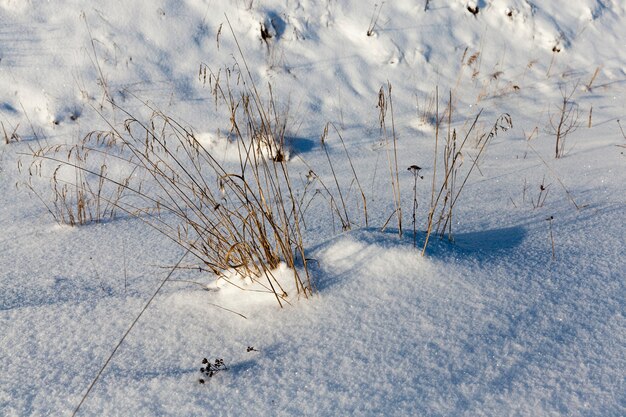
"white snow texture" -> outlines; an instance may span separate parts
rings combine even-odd
[[[273,296],[246,281],[235,287],[198,268],[202,262],[187,255],[117,350],[75,415],[80,416],[626,416],[626,399],[626,117],[626,3],[622,0],[441,0],[419,1],[304,0],[56,1],[0,0],[0,416],[71,416],[121,338],[185,250],[132,214],[74,227],[56,223],[42,200],[50,206],[50,180],[29,172],[33,152],[43,147],[78,143],[91,131],[123,126],[126,115],[111,108],[109,98],[128,113],[147,116],[156,108],[194,130],[199,143],[226,167],[237,167],[241,162],[237,143],[216,101],[213,80],[203,78],[204,67],[224,81],[231,68],[233,89],[253,81],[264,101],[271,91],[280,117],[285,118],[287,163],[297,193],[303,193],[311,168],[340,203],[334,177],[342,189],[352,230],[344,230],[322,189],[304,211],[304,243],[315,289],[312,298],[298,297],[285,264],[273,273],[286,286],[287,300],[281,309]],[[479,140],[505,112],[511,116],[513,128],[492,138],[454,206],[453,241],[433,235],[422,257],[433,183],[442,184],[442,152],[448,135],[471,133],[462,156],[461,172],[468,172],[480,148]],[[379,90],[391,88],[404,233],[399,238],[390,172],[395,156],[379,126]],[[577,126],[564,139],[561,158],[555,158],[555,130],[565,96]],[[203,359],[223,359],[226,367],[209,378],[200,373]],[[414,178],[407,166],[422,167],[415,191],[418,204],[414,237],[412,216]],[[129,167],[110,157],[107,172],[117,175]],[[323,147],[319,139],[328,121],[333,125]],[[366,226],[359,187],[368,201]],[[390,135],[392,121],[389,108],[385,122]],[[66,172],[58,177],[71,183],[75,178]],[[358,176],[358,188],[346,152]]]

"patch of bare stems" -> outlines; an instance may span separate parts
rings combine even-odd
[[[108,125],[107,129],[90,133],[77,144],[43,147],[31,150],[32,162],[28,167],[29,180],[27,184],[60,224],[78,225],[110,219],[120,213],[137,217],[194,255],[201,264],[200,269],[210,272],[236,286],[241,286],[241,278],[251,279],[264,287],[282,307],[289,295],[272,273],[282,262],[292,270],[297,296],[309,297],[314,291],[304,247],[305,214],[313,199],[320,196],[327,201],[333,218],[338,218],[344,231],[352,228],[349,204],[356,201],[363,213],[364,225],[369,226],[367,201],[340,130],[332,122],[326,125],[321,136],[321,146],[325,153],[334,181],[334,186],[327,186],[303,159],[309,171],[303,192],[295,189],[289,169],[286,135],[286,115],[279,110],[269,84],[267,99],[262,100],[241,53],[244,64],[214,72],[205,65],[200,66],[199,80],[209,86],[217,106],[224,110],[229,121],[227,137],[237,147],[238,163],[224,165],[199,141],[191,128],[144,102],[142,107],[150,113],[144,117],[133,115],[110,99],[110,107],[126,120],[116,125],[96,108]],[[469,177],[477,167],[490,142],[500,132],[513,127],[509,114],[500,115],[487,134],[476,130],[482,111],[477,114],[467,130],[461,135],[452,126],[452,92],[444,115],[439,114],[439,98],[437,92],[434,99],[435,148],[430,202],[422,254],[426,251],[432,233],[452,239],[452,228],[456,206]],[[379,125],[387,155],[393,210],[383,228],[395,217],[400,238],[403,232],[401,191],[391,83],[386,83],[378,93]],[[351,170],[360,198],[350,199],[344,192],[336,175],[329,145],[334,138],[338,138]],[[417,178],[423,179],[418,165],[408,167],[413,174],[413,241],[416,246]],[[51,196],[45,195],[34,182],[34,178],[46,178],[50,183]],[[441,129],[447,121],[447,133],[441,145]],[[311,197],[306,194],[314,187],[318,187]]]
[[[127,117],[121,125],[110,124],[108,130],[89,133],[78,145],[47,147],[32,151],[33,161],[28,170],[31,188],[59,223],[77,225],[109,219],[120,213],[136,216],[193,254],[202,264],[201,268],[240,287],[237,277],[254,279],[274,295],[281,307],[289,295],[271,273],[282,262],[292,269],[298,295],[308,297],[314,290],[305,254],[303,239],[306,209],[316,195],[320,195],[328,201],[331,213],[339,218],[343,230],[349,230],[354,223],[349,216],[348,201],[338,181],[328,147],[329,138],[336,136],[343,148],[359,191],[364,223],[368,225],[367,201],[340,131],[333,123],[326,124],[321,140],[335,182],[334,187],[327,186],[310,167],[303,195],[295,191],[286,156],[285,120],[278,110],[270,86],[268,102],[262,100],[254,85],[239,82],[237,93],[232,88],[234,71],[219,72],[224,79],[204,67],[200,72],[211,87],[216,101],[226,109],[230,123],[228,136],[237,147],[239,158],[236,168],[223,166],[197,138],[192,129],[145,103],[151,114],[145,119],[135,116],[111,101],[111,107]],[[482,113],[476,115],[468,130],[460,138],[452,125],[452,99],[451,94],[446,114],[447,132],[444,144],[440,147],[440,131],[444,120],[439,111],[437,98],[435,144],[431,197],[423,249],[424,254],[432,233],[452,239],[454,211],[461,193],[491,140],[501,131],[509,129],[513,125],[508,114],[501,115],[488,133],[477,134],[475,129]],[[386,145],[392,198],[394,209],[383,229],[392,217],[397,218],[398,232],[402,237],[402,205],[391,84],[380,88],[378,99],[380,130]],[[416,244],[417,179],[421,168],[413,166],[408,169],[413,173],[413,239]],[[50,180],[52,197],[47,199],[31,181],[39,176]],[[306,202],[305,195],[314,182],[319,187]],[[113,163],[126,169],[115,169],[116,177],[108,169]],[[470,141],[474,143],[473,150],[468,149]]]
[[[565,153],[565,146],[567,137],[580,127],[580,113],[578,104],[573,101],[573,96],[577,88],[577,83],[568,94],[562,87],[561,90],[561,101],[555,113],[550,113],[549,122],[548,133],[555,137],[555,158],[561,158]]]
[[[33,153],[34,161],[30,168],[31,176],[42,175],[43,164],[58,164],[50,179],[54,196],[48,208],[59,223],[80,224],[112,216],[117,210],[138,217],[193,254],[202,264],[202,268],[239,286],[236,276],[253,279],[274,294],[281,307],[288,295],[272,274],[282,261],[293,270],[298,295],[308,297],[313,290],[302,243],[302,218],[284,154],[285,124],[278,113],[271,92],[269,103],[263,102],[255,88],[241,82],[239,91],[234,92],[228,79],[225,88],[214,79],[216,100],[227,108],[230,121],[229,136],[238,145],[239,161],[237,169],[226,168],[200,143],[192,129],[151,107],[151,116],[146,119],[136,117],[111,101],[113,108],[127,116],[122,126],[109,125],[109,130],[90,134],[77,146],[43,148]],[[99,168],[90,167],[88,157],[95,152],[125,164],[132,172],[127,178],[117,179],[110,175],[104,162]],[[62,169],[70,169],[76,177],[63,180],[59,174]],[[144,187],[144,179],[150,179],[151,188]],[[113,186],[113,193],[105,193],[106,186]],[[132,183],[135,177],[143,178],[140,183]]]
[[[131,211],[132,204],[122,202],[130,192],[141,189],[142,179],[137,174],[138,166],[134,160],[126,157],[114,132],[92,132],[75,145],[61,145],[41,147],[36,149],[31,148],[32,161],[27,169],[28,179],[25,185],[38,197],[57,223],[74,226],[101,222],[115,217],[119,211]],[[118,170],[114,178],[108,170],[111,163],[119,164],[120,160],[127,169],[125,175]],[[33,181],[37,178],[46,178],[49,182],[49,195],[42,191]],[[138,209],[131,213],[142,211]]]
[[[453,100],[452,93],[450,93],[447,109],[443,117],[447,118],[447,132],[443,146],[442,157],[439,156],[441,126],[443,121],[439,114],[438,101],[436,110],[437,120],[435,134],[435,147],[433,161],[433,172],[430,207],[428,215],[425,240],[422,252],[424,254],[428,245],[430,237],[433,231],[441,237],[447,235],[449,240],[453,240],[452,228],[455,210],[460,196],[471,174],[477,169],[479,162],[484,155],[490,142],[502,131],[506,131],[512,128],[512,120],[509,114],[505,113],[500,115],[487,133],[477,133],[476,128],[482,114],[482,110],[476,115],[469,128],[460,139],[458,135],[456,129],[452,127]],[[468,141],[472,135],[476,135],[474,150],[471,150]],[[464,164],[466,157],[468,162]]]

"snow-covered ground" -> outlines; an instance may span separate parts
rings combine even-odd
[[[1,416],[71,416],[118,342],[165,278],[170,277],[113,356],[77,412],[81,416],[309,415],[314,416],[626,416],[626,166],[626,4],[621,0],[448,0],[365,2],[354,0],[257,0],[109,1],[90,6],[80,0],[0,0],[0,411]],[[218,117],[212,87],[203,77],[204,68],[222,75],[243,62],[236,40],[262,96],[267,97],[268,83],[287,126],[291,155],[288,165],[297,188],[303,189],[310,166],[328,185],[335,183],[319,138],[328,121],[340,132],[367,199],[369,222],[366,228],[351,168],[334,129],[325,142],[347,201],[353,230],[344,231],[321,197],[306,211],[305,243],[317,292],[310,299],[296,299],[281,309],[272,297],[225,285],[206,272],[173,268],[185,251],[136,217],[126,215],[77,227],[57,224],[39,197],[50,205],[49,182],[36,174],[30,180],[40,197],[27,189],[32,151],[41,147],[76,143],[91,131],[107,127],[99,111],[114,125],[125,120],[107,104],[107,97],[131,113],[146,113],[146,102],[192,127],[199,140],[225,165],[237,162],[234,145],[226,139],[227,119]],[[432,236],[424,257],[414,246],[412,226],[413,176],[406,168],[418,164],[425,179],[418,181],[417,247],[423,246],[434,168],[436,89],[442,115],[452,95],[452,126],[462,138],[481,108],[483,112],[462,155],[465,172],[478,152],[475,134],[487,133],[500,114],[510,114],[514,127],[493,137],[461,194],[454,212],[454,242]],[[396,218],[381,230],[394,208],[385,142],[379,129],[378,91],[391,83],[405,235],[399,239]],[[556,159],[551,120],[557,123],[564,96],[575,106],[579,127],[566,137],[563,157]],[[223,359],[227,369],[209,378],[201,376],[202,359]],[[449,126],[447,117],[441,123],[439,155]],[[187,255],[180,265],[195,267],[199,261]]]

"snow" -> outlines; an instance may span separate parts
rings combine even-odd
[[[212,0],[105,2],[92,7],[76,0],[48,2],[0,0],[0,202],[0,415],[7,416],[71,415],[117,344],[167,275],[171,276],[126,337],[78,411],[78,416],[230,415],[387,416],[626,416],[625,160],[626,88],[626,4],[616,0],[539,1],[511,0],[430,0],[427,12],[423,2],[386,2],[283,0],[221,2]],[[76,144],[90,132],[124,122],[124,115],[111,109],[107,97],[132,114],[147,115],[152,105],[194,129],[199,142],[227,167],[239,164],[236,142],[228,134],[228,119],[216,107],[211,85],[202,79],[202,67],[226,77],[226,68],[244,67],[244,59],[264,100],[269,82],[287,127],[289,166],[297,191],[302,193],[310,167],[327,185],[335,184],[320,138],[326,122],[334,123],[325,142],[347,204],[352,230],[344,231],[324,200],[317,197],[306,211],[305,243],[316,290],[312,297],[297,296],[285,264],[272,273],[289,293],[281,310],[274,296],[245,281],[247,292],[198,269],[198,261],[138,218],[124,214],[78,227],[59,225],[27,186],[32,151],[41,147]],[[477,153],[476,134],[487,133],[500,113],[510,113],[514,128],[493,138],[455,206],[453,242],[433,236],[422,257],[433,173],[435,89],[442,115],[452,93],[452,127],[462,137],[481,108],[483,113],[464,151],[464,173]],[[381,230],[394,209],[384,138],[379,132],[378,91],[391,83],[398,152],[404,235],[399,238],[395,217]],[[580,110],[580,127],[566,138],[564,157],[555,160],[550,121],[569,92]],[[227,368],[200,385],[202,359],[223,359]],[[417,186],[417,248],[412,232],[413,174],[405,168],[415,164],[422,168]],[[343,139],[367,199],[369,223],[366,227],[359,194],[338,133]],[[32,187],[49,199],[49,181],[33,176]],[[107,160],[110,173],[128,174],[122,162]],[[544,204],[537,204],[542,183],[548,192]],[[439,152],[449,125],[442,123]],[[261,24],[272,37],[261,40]],[[466,7],[479,7],[475,17]]]

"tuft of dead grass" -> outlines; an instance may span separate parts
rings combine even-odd
[[[37,148],[30,148],[31,153],[26,156],[32,158],[26,170],[28,178],[24,184],[44,205],[57,223],[72,226],[84,225],[93,222],[98,223],[115,217],[118,213],[125,196],[136,187],[140,188],[143,180],[136,175],[137,167],[133,161],[126,158],[114,135],[109,132],[93,132],[74,145],[50,145]],[[110,170],[111,163],[117,164],[120,160],[127,169],[123,171],[118,171],[112,176]],[[42,189],[36,181],[42,179],[49,182],[49,187]],[[18,168],[22,171],[22,164],[18,163]]]
[[[440,129],[442,118],[438,115],[435,136],[435,148],[433,164],[434,170],[431,191],[431,201],[428,216],[425,240],[421,255],[424,255],[433,231],[441,237],[447,236],[449,240],[453,241],[453,233],[452,229],[454,210],[461,194],[470,176],[478,167],[479,162],[484,155],[490,142],[501,132],[507,131],[513,127],[511,116],[506,113],[501,114],[496,120],[489,131],[485,133],[479,133],[475,144],[476,149],[472,152],[469,148],[468,140],[475,132],[483,111],[478,112],[461,140],[458,136],[456,129],[452,127],[453,99],[451,91],[446,112],[447,120],[447,133],[441,159],[438,154]],[[442,169],[438,170],[440,164],[444,164]],[[437,104],[437,114],[440,112]],[[466,158],[469,162],[465,163]]]

